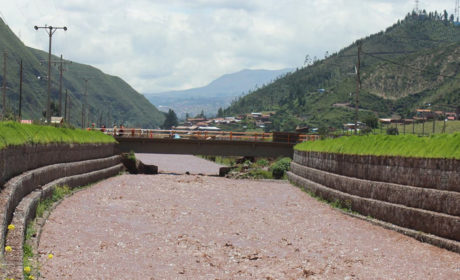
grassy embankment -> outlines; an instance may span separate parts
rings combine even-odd
[[[413,157],[434,158],[449,158],[460,159],[460,133],[455,133],[451,134],[439,134],[428,137],[420,137],[413,135],[400,135],[396,136],[384,135],[376,135],[358,136],[342,137],[334,139],[329,139],[312,142],[306,142],[296,145],[294,149],[301,151],[312,151],[336,153],[364,155],[375,155],[380,156],[384,155],[393,156]]]
[[[92,131],[86,131],[78,129],[62,128],[58,128],[50,126],[29,125],[16,123],[17,122],[0,122],[0,150],[8,146],[16,146],[26,144],[38,144],[61,143],[76,143],[80,144],[87,143],[114,143],[115,141],[113,137],[104,134],[100,132]]]

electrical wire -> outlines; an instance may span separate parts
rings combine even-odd
[[[396,62],[392,60],[376,56],[370,53],[363,52],[363,54],[365,54],[377,59],[393,64],[403,67],[404,67],[417,71],[421,72],[426,71],[425,69],[421,69],[413,66],[401,63]],[[436,73],[432,71],[427,71],[434,75],[442,77],[460,80],[455,74],[455,76],[445,75],[440,73]]]

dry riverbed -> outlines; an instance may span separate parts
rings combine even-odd
[[[460,279],[460,255],[422,243],[400,234],[345,215],[325,204],[318,202],[297,188],[285,182],[239,180],[193,175],[163,175],[152,176],[138,175],[123,175],[106,180],[67,199],[54,210],[44,228],[39,248],[41,265],[41,274],[46,279],[269,279]],[[46,253],[53,253],[55,258],[47,259]]]

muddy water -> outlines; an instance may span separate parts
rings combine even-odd
[[[397,233],[342,214],[326,205],[318,202],[296,188],[284,182],[237,180],[204,176],[164,175],[123,175],[104,181],[65,200],[52,214],[44,229],[39,249],[41,254],[41,272],[45,279],[267,279],[460,279],[460,255],[422,243]],[[54,253],[54,259],[47,259],[45,253]]]

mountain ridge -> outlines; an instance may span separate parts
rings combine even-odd
[[[106,74],[94,67],[76,62],[65,65],[66,70],[63,76],[63,96],[67,88],[71,97],[70,120],[73,125],[81,127],[82,103],[84,99],[85,85],[84,78],[89,78],[87,100],[88,108],[88,123],[98,123],[103,122],[107,125],[122,124],[126,126],[147,127],[159,127],[164,119],[164,115],[160,112],[141,95],[119,77]],[[6,77],[7,85],[7,108],[10,113],[17,115],[19,99],[19,62],[22,58],[24,67],[23,86],[22,114],[23,118],[36,120],[43,119],[42,112],[46,109],[47,91],[47,66],[43,65],[42,61],[48,61],[48,53],[25,45],[0,18],[0,49],[7,50],[7,73]],[[58,104],[59,72],[57,66],[52,65],[52,88],[51,97],[54,102]],[[59,57],[52,55],[52,61],[59,61]],[[3,81],[3,70],[0,74],[1,81]]]
[[[279,70],[253,69],[244,69],[237,72],[223,75],[212,81],[205,86],[191,89],[171,91],[150,94],[144,93],[147,98],[153,104],[157,106],[165,106],[164,110],[171,108],[177,113],[179,117],[184,117],[186,113],[193,115],[199,114],[203,110],[209,115],[215,114],[220,107],[224,107],[229,104],[234,98],[246,93],[250,92],[286,74],[293,70],[291,67]]]
[[[395,113],[409,117],[414,113],[415,109],[430,104],[433,110],[455,110],[460,104],[460,59],[457,54],[460,50],[460,27],[452,21],[444,20],[438,13],[420,14],[413,13],[407,15],[405,19],[396,23],[385,30],[358,40],[362,42],[361,71],[361,87],[359,100],[360,116],[361,120],[372,115],[380,117],[388,117]],[[333,105],[348,103],[351,107],[355,107],[356,78],[354,66],[357,60],[357,41],[338,52],[317,61],[233,102],[224,112],[227,116],[254,111],[277,111],[271,129],[280,130],[293,130],[296,125],[325,126],[341,127],[343,123],[354,121],[354,112],[346,108]],[[324,92],[317,91],[324,88]]]

